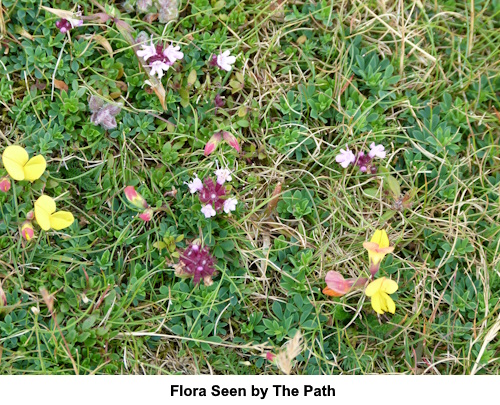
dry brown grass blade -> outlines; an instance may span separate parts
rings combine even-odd
[[[58,330],[65,345],[66,350],[67,354],[71,361],[76,375],[79,374],[77,365],[72,355],[68,344],[61,330],[56,317],[53,311],[54,303],[54,299],[53,295],[49,294],[47,290],[43,286],[40,290],[43,299],[48,308],[54,323]]]
[[[3,10],[2,1],[0,0],[0,37],[1,37],[5,36],[6,32],[5,19],[4,21]]]
[[[278,353],[275,360],[276,364],[284,373],[288,375],[291,373],[293,366],[293,360],[304,350],[303,337],[299,329],[291,340],[287,344],[285,348]]]
[[[63,19],[70,19],[74,18],[74,13],[70,11],[66,10],[50,8],[45,6],[41,6],[41,8]]]
[[[98,35],[93,35],[92,39],[100,45],[108,52],[111,57],[113,56],[113,50],[109,42],[106,38],[101,35],[100,35],[96,34]]]

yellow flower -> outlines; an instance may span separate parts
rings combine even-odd
[[[363,247],[368,250],[369,257],[370,263],[376,266],[382,261],[386,254],[391,253],[394,249],[394,247],[389,246],[389,240],[387,234],[385,230],[376,230],[376,231],[369,242],[363,242]]]
[[[35,203],[35,218],[40,227],[44,230],[54,229],[55,230],[60,230],[70,226],[75,221],[72,213],[65,211],[56,211],[56,206],[55,202],[52,198],[42,194]]]
[[[11,145],[5,149],[2,155],[2,162],[9,175],[14,179],[19,181],[26,180],[33,182],[42,176],[46,168],[46,159],[41,155],[34,156],[30,159],[28,154],[24,148],[16,145]]]
[[[382,277],[370,283],[365,290],[365,294],[369,297],[371,297],[371,303],[373,308],[378,314],[382,314],[385,312],[395,313],[395,303],[389,295],[397,291],[398,287],[396,282],[385,277]]]

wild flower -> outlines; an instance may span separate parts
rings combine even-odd
[[[208,204],[204,206],[203,206],[201,210],[205,217],[206,218],[214,217],[216,214],[216,212],[213,207],[212,204]]]
[[[146,61],[157,54],[156,50],[156,46],[153,44],[152,37],[150,39],[150,44],[148,45],[143,44],[141,47],[142,49],[137,51],[137,55],[142,58]]]
[[[73,28],[79,27],[83,25],[83,20],[79,19],[67,18],[69,19],[62,19],[58,20],[55,24],[58,29],[59,29],[61,33],[65,33],[69,31]]]
[[[201,203],[206,205],[209,204],[214,208],[216,212],[221,212],[224,204],[226,192],[226,188],[222,185],[213,181],[211,178],[206,178],[203,183],[203,188],[199,192],[198,196]]]
[[[204,155],[207,156],[213,152],[217,147],[218,145],[222,140],[222,133],[220,132],[216,132],[209,140],[205,146],[204,151]]]
[[[35,206],[34,212],[35,214],[35,218],[39,226],[46,231],[50,229],[59,230],[69,227],[74,221],[73,214],[67,211],[56,211],[56,203],[52,198],[46,195],[41,195],[34,204]]]
[[[187,184],[192,195],[193,194],[203,189],[203,185],[202,181],[198,178],[197,174],[195,174],[195,177],[191,182],[187,183],[186,182],[183,184]]]
[[[144,222],[148,222],[152,219],[153,215],[153,210],[150,208],[146,209],[143,212],[138,215],[140,219],[144,221]]]
[[[210,139],[205,146],[204,151],[205,156],[207,156],[213,152],[217,147],[222,140],[223,140],[227,143],[233,148],[240,153],[240,147],[236,138],[234,135],[227,131],[220,131],[215,133]]]
[[[385,277],[382,277],[378,279],[371,282],[366,288],[365,293],[368,297],[371,297],[371,303],[372,307],[378,314],[382,314],[385,312],[395,313],[395,304],[393,300],[389,295],[397,291],[398,287],[396,282]]]
[[[231,181],[232,179],[230,170],[226,168],[221,168],[216,170],[215,174],[217,177],[217,183],[221,185],[223,184],[227,181]]]
[[[148,203],[146,201],[142,196],[142,195],[137,192],[133,186],[128,186],[124,188],[124,193],[128,201],[135,207],[141,209],[145,209],[149,207]]]
[[[5,149],[2,155],[2,161],[4,166],[8,173],[13,179],[18,181],[25,180],[32,182],[41,177],[46,168],[46,159],[41,155],[36,155],[30,159],[26,149],[16,145],[11,145]]]
[[[236,138],[234,135],[227,131],[223,131],[222,134],[224,141],[237,151],[240,152],[240,147]]]
[[[10,177],[5,176],[1,178],[0,179],[0,191],[4,192],[8,192],[10,190],[11,186],[11,182],[9,178]]]
[[[138,215],[139,218],[145,222],[149,222],[152,218],[154,213],[147,202],[141,194],[137,192],[133,186],[127,186],[124,190],[125,198],[135,207],[142,211]]]
[[[330,296],[337,297],[343,296],[355,287],[360,287],[366,284],[367,278],[353,278],[345,279],[339,272],[335,271],[330,271],[326,274],[325,281],[327,285],[323,290],[323,294]]]
[[[187,183],[189,189],[192,194],[198,193],[199,200],[202,204],[201,212],[204,214],[205,218],[210,218],[223,211],[226,213],[230,213],[236,209],[237,199],[232,197],[228,199],[226,195],[227,191],[224,184],[232,179],[231,172],[228,168],[221,168],[216,170],[217,181],[214,182],[212,178],[205,178],[203,182],[196,176],[191,182]]]
[[[376,230],[370,241],[365,241],[362,246],[368,251],[370,264],[370,272],[373,278],[376,273],[378,272],[381,262],[384,258],[386,254],[393,252],[394,248],[390,246],[389,241],[387,234],[385,230]]]
[[[229,50],[227,50],[222,53],[218,55],[214,56],[213,56],[211,64],[216,66],[226,71],[230,71],[232,69],[232,65],[234,64],[236,60],[236,56],[231,56]]]
[[[180,255],[179,260],[179,264],[176,268],[176,275],[183,276],[192,277],[195,284],[197,284],[203,279],[206,286],[212,284],[212,277],[215,271],[215,258],[210,254],[209,250],[206,246],[202,247],[199,238],[189,244]]]
[[[361,151],[356,155],[348,149],[341,149],[340,152],[336,157],[336,162],[340,164],[343,168],[347,168],[350,164],[354,164],[359,167],[360,172],[369,172],[373,174],[377,173],[377,168],[374,162],[373,163],[374,158],[385,158],[386,154],[385,149],[383,145],[376,145],[373,141],[370,146],[370,150],[367,155],[365,152]]]
[[[180,46],[169,45],[165,49],[163,45],[159,44],[155,46],[151,37],[149,45],[141,45],[141,50],[137,51],[137,55],[142,58],[146,62],[148,62],[151,70],[151,75],[157,75],[160,80],[163,77],[165,72],[178,60],[182,60],[184,55],[180,50]]]
[[[34,236],[34,229],[32,225],[31,221],[27,220],[26,222],[25,220],[21,226],[21,235],[25,240],[29,242]]]
[[[381,158],[382,159],[386,157],[386,154],[385,149],[383,145],[376,145],[373,141],[370,145],[370,152],[368,153],[369,157],[373,159],[375,157]]]
[[[341,149],[339,154],[336,157],[336,162],[340,164],[343,168],[347,168],[350,164],[355,162],[356,158],[354,154],[347,148],[345,150]]]
[[[273,362],[276,357],[276,355],[274,353],[270,352],[266,352],[265,356],[268,361]]]
[[[104,100],[96,96],[92,95],[89,100],[89,108],[92,113],[90,120],[94,125],[100,125],[107,130],[116,128],[117,124],[115,116],[119,114],[121,110],[122,106],[121,104],[113,104],[105,102]]]
[[[224,203],[223,208],[225,213],[229,214],[231,212],[236,210],[237,200],[236,198],[228,198]]]

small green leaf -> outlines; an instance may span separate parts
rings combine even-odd
[[[369,196],[370,197],[375,198],[377,197],[379,193],[379,189],[377,188],[368,188],[363,190],[365,194]]]
[[[398,181],[395,177],[391,175],[386,175],[385,179],[390,190],[394,195],[397,199],[401,195],[401,191],[399,182]]]

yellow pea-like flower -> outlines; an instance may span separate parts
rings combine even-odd
[[[42,194],[35,203],[35,218],[40,227],[44,230],[54,229],[55,230],[60,230],[70,226],[74,221],[73,214],[67,211],[56,211],[56,206],[55,201],[50,197]]]
[[[368,241],[363,243],[364,248],[368,251],[370,263],[374,265],[378,265],[382,261],[386,254],[393,252],[394,248],[389,245],[389,240],[387,234],[385,230],[376,230],[369,243]]]
[[[41,177],[46,168],[46,159],[41,155],[34,156],[30,159],[28,154],[25,149],[17,145],[11,145],[5,149],[2,155],[2,161],[4,166],[8,173],[13,179],[18,181],[25,180],[32,182]]]
[[[369,297],[371,297],[371,303],[373,308],[378,314],[382,314],[385,312],[395,313],[395,303],[389,295],[397,291],[398,287],[396,282],[385,277],[382,277],[370,283],[365,290],[365,294]]]

